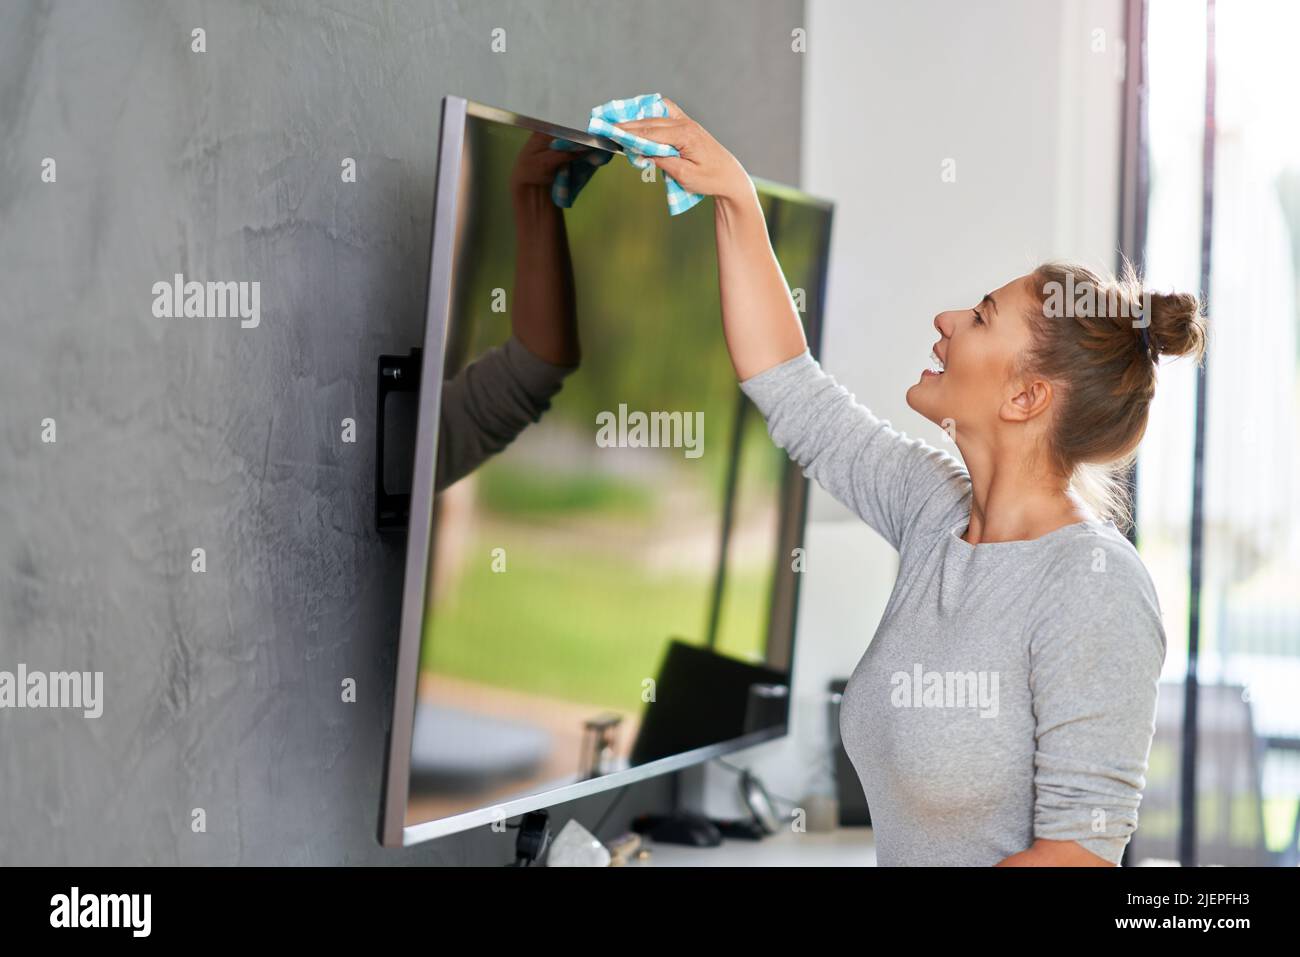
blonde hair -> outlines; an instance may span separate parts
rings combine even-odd
[[[1125,258],[1120,275],[1103,277],[1077,264],[1053,261],[1041,264],[1028,276],[1029,291],[1037,307],[1028,314],[1033,342],[1020,359],[1020,372],[1042,375],[1055,383],[1057,396],[1047,451],[1054,466],[1070,479],[1071,490],[1099,516],[1127,529],[1133,521],[1125,477],[1146,429],[1150,404],[1155,392],[1159,356],[1193,356],[1198,363],[1204,358],[1207,330],[1199,297],[1183,292],[1160,293],[1146,290],[1132,263]]]

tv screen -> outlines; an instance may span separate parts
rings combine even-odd
[[[384,844],[409,844],[624,784],[778,736],[786,729],[806,480],[767,436],[765,424],[738,388],[721,333],[712,199],[676,217],[668,213],[664,181],[634,167],[611,141],[448,96],[444,101],[397,677],[381,833]],[[830,236],[831,206],[788,188],[756,180],[776,252],[816,352]],[[570,177],[570,206],[562,209],[550,192],[557,168]],[[553,145],[570,147],[559,166]]]

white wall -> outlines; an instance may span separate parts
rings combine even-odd
[[[1122,111],[1122,0],[997,0],[976,5],[960,0],[889,2],[808,0],[801,186],[837,203],[823,364],[864,402],[905,432],[943,443],[943,432],[907,408],[903,395],[927,364],[936,312],[975,304],[982,295],[1047,258],[1071,258],[1108,269],[1114,266],[1118,232],[1120,134]],[[748,752],[737,763],[752,765],[773,792],[798,801],[812,787],[827,741],[825,690],[829,678],[849,675],[869,642],[893,585],[897,556],[881,538],[818,489],[814,491],[796,652],[794,725],[790,737]],[[704,774],[709,813],[733,813],[734,775],[711,768]],[[943,163],[955,160],[956,182],[942,181]]]

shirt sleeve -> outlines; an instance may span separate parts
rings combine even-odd
[[[1030,686],[1036,723],[1034,765],[1035,799],[1033,830],[1034,838],[1073,842],[1116,865],[1138,823],[1138,814],[1154,730],[1159,679],[1166,653],[1166,640],[1154,587],[1135,550],[1127,543],[1086,535],[1068,546],[1069,553],[1051,565],[1037,605],[1043,610],[1030,636]]]
[[[955,522],[967,513],[970,484],[967,469],[952,455],[893,429],[887,421],[879,419],[805,352],[743,381],[740,386],[765,418],[771,438],[814,480],[897,548],[912,528]]]
[[[512,335],[501,345],[489,349],[444,383],[442,387],[435,490],[440,491],[471,472],[489,458],[503,450],[530,424],[538,422],[564,381],[578,367],[554,365],[536,356]]]

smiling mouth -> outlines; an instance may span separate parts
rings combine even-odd
[[[936,353],[932,350],[929,357],[930,361],[930,366],[922,372],[922,376],[932,376],[937,377],[943,374],[945,370],[944,363],[939,358]]]

